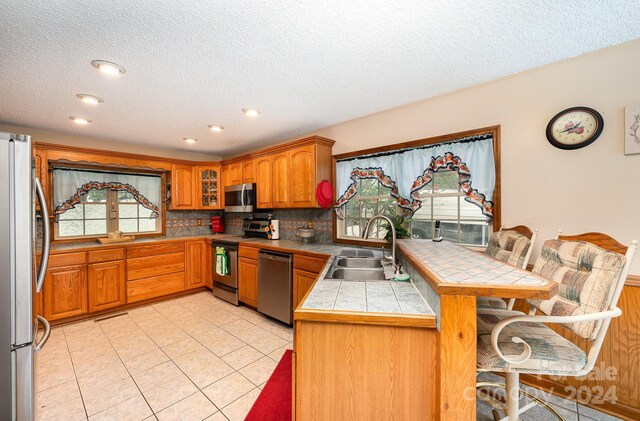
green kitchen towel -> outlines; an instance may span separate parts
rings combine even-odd
[[[216,247],[216,273],[221,276],[229,275],[229,263],[226,248],[222,247]]]

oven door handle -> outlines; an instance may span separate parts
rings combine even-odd
[[[246,185],[244,184],[242,184],[241,197],[241,205],[244,211],[246,207],[245,200],[245,193]]]

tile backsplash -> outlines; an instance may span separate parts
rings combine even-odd
[[[218,215],[222,215],[223,211],[192,211],[166,210],[166,236],[169,237],[195,235],[193,236],[211,234],[211,216]]]
[[[211,234],[211,216],[218,215],[225,215],[225,233],[237,235],[242,235],[242,220],[251,216],[251,213],[225,213],[221,211],[200,211],[166,210],[166,236],[169,237]],[[280,219],[281,239],[296,240],[296,229],[302,226],[306,226],[307,221],[311,220],[317,233],[317,243],[332,243],[332,210],[310,209],[280,209],[272,211],[273,219]],[[39,244],[42,238],[41,224],[38,224],[36,234]],[[253,213],[255,218],[266,218],[268,213]]]
[[[306,225],[307,221],[311,221],[316,231],[316,241],[320,243],[332,243],[332,210],[312,209],[274,209],[271,213],[274,219],[280,220],[281,239],[292,240],[296,240],[296,229]],[[242,220],[251,216],[251,213],[225,213],[225,233],[242,235]],[[267,218],[268,213],[253,212],[254,218]]]

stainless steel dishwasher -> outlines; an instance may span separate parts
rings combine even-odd
[[[292,324],[292,256],[289,254],[270,251],[260,251],[258,257],[258,311],[274,318],[288,324]]]

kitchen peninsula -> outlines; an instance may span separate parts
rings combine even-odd
[[[409,420],[440,419],[450,420],[475,419],[476,345],[476,296],[483,296],[549,299],[557,293],[558,285],[484,255],[449,242],[436,243],[429,240],[398,240],[399,261],[411,276],[413,285],[428,305],[408,313],[401,311],[344,310],[335,304],[344,285],[350,290],[352,300],[358,301],[358,292],[368,299],[376,293],[369,291],[369,282],[363,287],[352,287],[362,281],[341,281],[342,285],[337,290],[333,280],[324,280],[321,274],[302,304],[295,310],[294,362],[296,419],[398,419]],[[396,284],[392,288],[398,299],[406,297],[401,289],[408,284]]]

